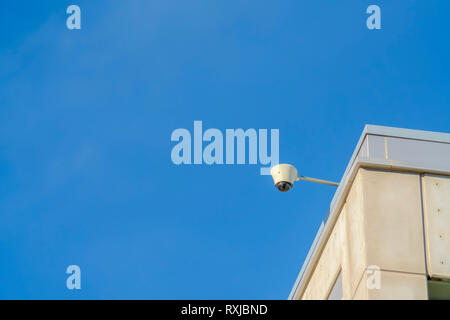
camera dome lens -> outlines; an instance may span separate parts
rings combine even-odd
[[[279,191],[284,192],[286,192],[290,190],[292,186],[292,184],[288,182],[284,181],[283,181],[276,183],[276,187]]]

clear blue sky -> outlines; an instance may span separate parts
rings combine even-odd
[[[171,132],[178,128],[193,129],[193,120],[202,120],[204,128],[275,128],[280,130],[280,161],[295,164],[306,175],[339,181],[362,130],[366,123],[445,132],[450,132],[450,1],[437,1],[196,1],[44,1],[0,0],[0,298],[121,299],[286,299],[333,196],[334,188],[299,182],[290,193],[277,193],[269,176],[259,176],[259,165],[175,166],[171,161]],[[82,7],[82,29],[70,31],[66,29],[66,7],[72,3]],[[366,27],[366,7],[372,3],[381,6],[382,30],[369,31]],[[72,264],[81,266],[82,290],[67,291],[65,269]]]

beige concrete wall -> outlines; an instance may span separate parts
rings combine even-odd
[[[355,293],[367,266],[365,231],[365,218],[363,214],[364,209],[363,182],[363,171],[359,169],[340,214],[345,221],[345,229],[343,230],[345,241],[343,245],[344,254],[346,258],[343,262],[342,268],[344,273],[348,275],[343,283],[344,292],[343,299],[352,299]]]
[[[342,271],[343,299],[427,299],[425,247],[424,243],[421,180],[421,175],[417,173],[396,172],[367,169],[359,169],[334,227],[302,296],[296,298],[309,299],[327,299],[329,293],[338,273]],[[441,188],[430,188],[434,180],[429,179],[428,198],[435,197],[441,199],[450,189],[450,181],[446,178],[445,183],[440,179]],[[369,288],[367,283],[368,269],[371,265],[379,266],[380,288]],[[438,207],[448,212],[450,204],[448,199],[437,204],[434,200],[430,200],[434,205],[428,205],[428,212],[437,212]],[[443,260],[443,253],[434,248],[435,255],[430,256],[431,262]],[[430,218],[430,224],[445,223],[449,231],[447,219],[449,215],[442,214],[438,223]],[[438,272],[450,272],[441,265]],[[444,239],[435,242],[443,243],[449,239],[449,235]],[[445,242],[446,249],[450,248],[449,244]],[[447,235],[442,228],[442,234]]]
[[[323,251],[320,259],[311,278],[311,284],[316,284],[307,287],[303,296],[303,299],[308,300],[315,299],[327,299],[327,298],[340,271],[342,260],[342,239],[343,233],[341,229],[342,227],[342,220],[339,218]],[[343,278],[343,284],[345,281],[344,276]]]

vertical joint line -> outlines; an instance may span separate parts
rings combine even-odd
[[[427,249],[426,234],[425,221],[424,204],[423,193],[424,195],[423,188],[423,181],[422,183],[423,178],[423,174],[422,172],[419,176],[420,194],[421,211],[422,217],[422,223],[423,237],[424,251],[425,265],[425,269],[426,277],[429,278],[428,268]]]
[[[388,156],[388,150],[387,141],[387,137],[384,137],[385,151],[385,158],[387,161],[389,157]]]

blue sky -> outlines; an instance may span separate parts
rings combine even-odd
[[[365,124],[372,124],[450,132],[450,26],[448,1],[199,1],[46,1],[0,0],[0,299],[286,299],[333,196],[333,187],[298,182],[290,193],[277,193],[269,176],[259,176],[259,165],[174,165],[171,161],[171,132],[179,127],[193,130],[193,120],[202,120],[204,128],[280,129],[280,161],[295,164],[305,175],[339,181]],[[382,30],[367,30],[365,9],[372,3],[381,7]],[[66,29],[66,9],[71,3],[81,6],[82,30]],[[82,290],[66,289],[66,267],[73,264],[81,266]]]

